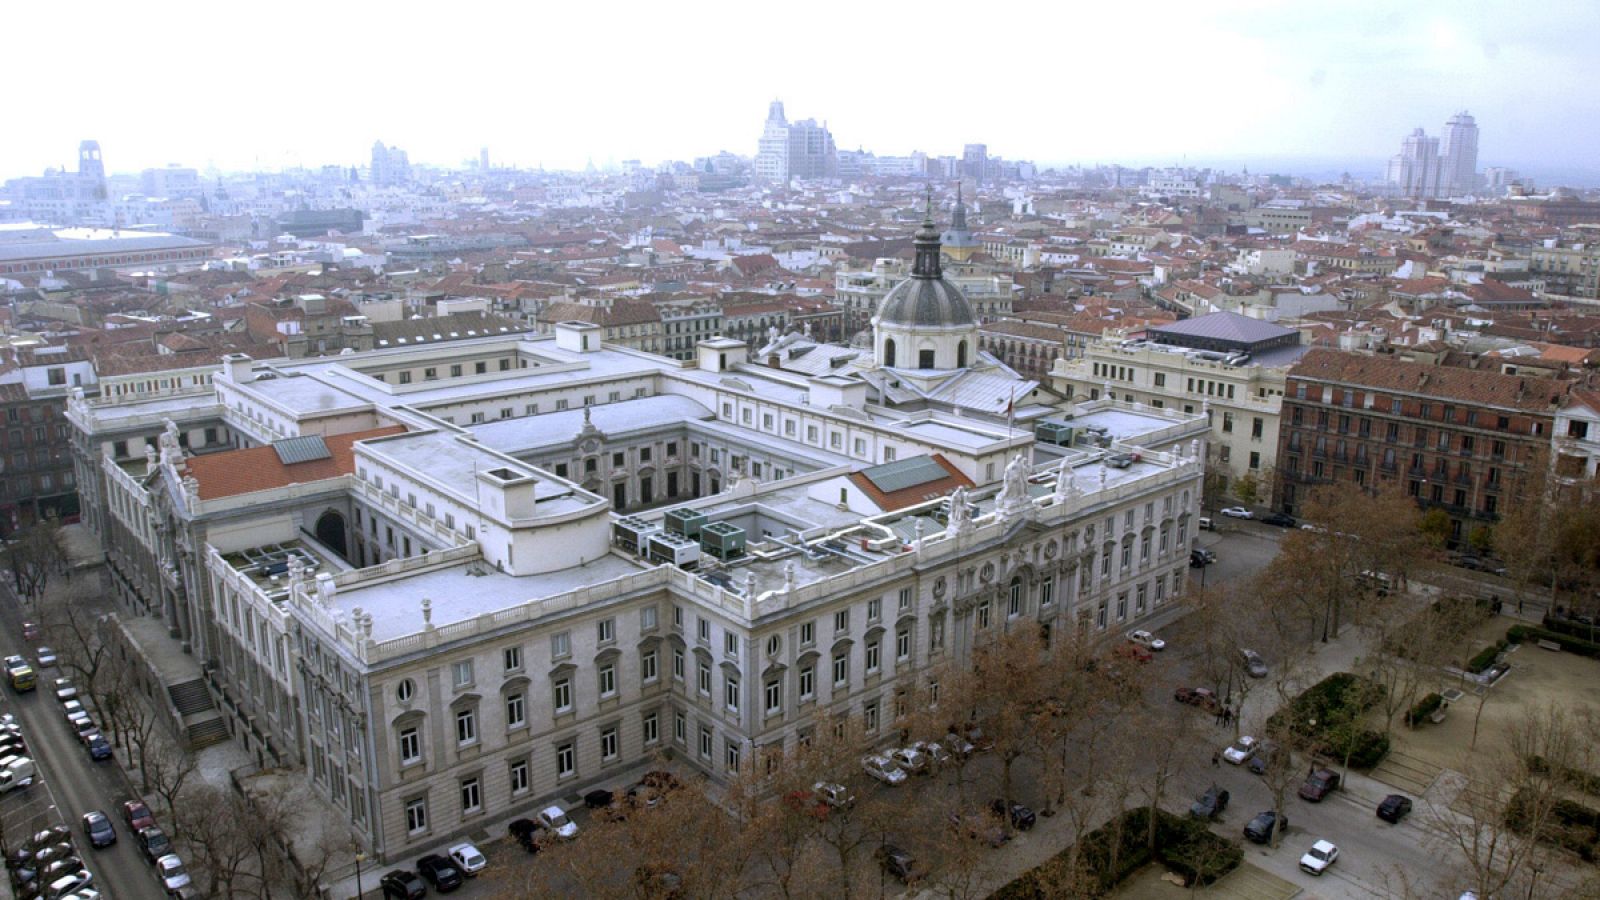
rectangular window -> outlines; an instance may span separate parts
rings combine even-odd
[[[1051,605],[1054,601],[1054,581],[1053,577],[1046,577],[1041,580],[1039,590],[1039,602],[1041,607]]]
[[[697,685],[699,693],[704,696],[710,696],[711,692],[711,669],[709,663],[701,662],[698,667],[698,681]]]
[[[608,618],[598,622],[598,641],[603,644],[615,641],[615,619]]]
[[[401,765],[405,766],[421,762],[422,758],[419,730],[412,726],[401,731],[399,737],[399,748]]]
[[[833,657],[833,682],[836,687],[842,687],[848,685],[849,675],[849,658],[847,652],[841,652]]]
[[[880,667],[881,645],[881,638],[874,636],[867,640],[865,647],[866,672],[869,674],[876,673]]]
[[[799,674],[799,695],[802,700],[808,700],[814,697],[815,691],[815,667],[809,663],[800,667]]]
[[[456,661],[453,665],[453,678],[455,687],[460,688],[471,685],[474,681],[473,672],[473,660]]]
[[[406,820],[408,833],[412,835],[427,831],[427,822],[426,803],[425,799],[419,798],[406,802]]]
[[[523,693],[516,693],[508,696],[506,700],[506,716],[508,728],[517,728],[525,725],[525,701]]]
[[[553,701],[555,710],[558,714],[570,712],[572,708],[572,695],[570,678],[563,677],[556,680],[552,685],[553,693]]]
[[[649,632],[655,630],[658,626],[658,609],[654,606],[648,606],[641,609],[641,631]]]
[[[991,601],[985,600],[978,605],[976,612],[976,617],[977,627],[981,629],[988,628],[990,624],[991,616]]]
[[[575,761],[575,743],[567,742],[558,746],[556,751],[558,774],[558,778],[569,778],[576,774]]]
[[[524,760],[516,760],[509,764],[508,777],[510,792],[515,795],[525,792],[529,789],[529,775],[528,762]]]
[[[836,633],[848,631],[849,627],[849,609],[837,611],[834,615],[834,629]]]
[[[615,665],[610,663],[600,666],[598,673],[598,685],[601,698],[608,698],[616,695]]]
[[[551,650],[552,658],[557,659],[567,658],[570,654],[570,632],[560,632],[551,636]]]
[[[709,642],[710,632],[710,624],[708,620],[702,617],[698,621],[698,639],[702,642]]]
[[[651,712],[644,715],[642,722],[643,743],[648,746],[657,743],[659,739],[658,726],[658,713]]]
[[[462,814],[468,814],[482,811],[480,783],[477,778],[470,778],[461,782],[460,791]]]
[[[782,707],[782,682],[774,680],[767,683],[764,688],[765,711],[770,715],[780,712]]]
[[[815,643],[815,622],[803,622],[800,627],[800,642],[802,646]]]
[[[898,601],[898,608],[902,611],[910,609],[913,598],[913,588],[903,588],[899,590]]]
[[[729,632],[725,634],[725,655],[729,657],[737,659],[739,655],[739,639],[737,634]]]
[[[473,709],[468,708],[457,711],[455,716],[458,744],[463,745],[474,743],[477,739],[475,720],[475,713]]]
[[[911,634],[909,628],[902,628],[896,631],[896,660],[903,662],[909,659],[911,650]]]
[[[619,754],[619,744],[617,728],[613,726],[602,730],[600,738],[602,761],[615,761]]]
[[[522,648],[519,646],[504,648],[503,654],[504,668],[508,672],[521,670],[523,664],[522,659]]]
[[[674,740],[681,745],[685,745],[687,740],[687,723],[685,714],[681,712],[674,713]]]
[[[740,683],[738,678],[729,675],[725,680],[725,705],[728,711],[736,714],[739,710],[739,691]]]
[[[864,730],[869,733],[873,733],[877,731],[879,724],[879,703],[875,700],[865,704],[864,709]]]
[[[673,653],[673,676],[676,680],[681,681],[685,679],[684,651],[682,649],[674,648]]]
[[[657,650],[650,650],[641,655],[641,671],[642,681],[647,684],[654,682],[658,679],[657,662]]]

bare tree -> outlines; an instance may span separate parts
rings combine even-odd
[[[143,771],[148,780],[146,790],[158,796],[168,810],[175,810],[178,798],[198,769],[198,760],[195,754],[170,740],[154,744],[151,751],[141,755]]]
[[[190,850],[189,862],[196,873],[204,875],[207,881],[207,895],[231,900],[240,896],[247,896],[261,882],[260,875],[251,870],[250,865],[257,857],[256,837],[246,825],[254,813],[244,798],[233,791],[198,782],[189,786],[173,811],[180,835]]]

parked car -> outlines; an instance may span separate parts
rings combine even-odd
[[[1202,548],[1196,548],[1191,550],[1189,561],[1189,568],[1202,568],[1217,561],[1217,556],[1213,551]]]
[[[1214,819],[1224,811],[1228,804],[1230,795],[1228,791],[1214,784],[1209,789],[1197,798],[1190,808],[1190,813],[1193,817],[1208,821]]]
[[[1164,650],[1167,642],[1147,630],[1134,630],[1127,635],[1130,642],[1157,652]]]
[[[158,858],[155,863],[156,873],[166,891],[173,892],[187,886],[191,883],[191,879],[182,860],[177,854],[169,853]]]
[[[89,871],[81,869],[74,873],[62,876],[53,881],[46,884],[39,896],[44,900],[65,900],[72,894],[83,888],[87,888],[93,881],[93,876]]]
[[[840,784],[829,782],[818,782],[813,785],[812,790],[820,802],[833,809],[848,809],[854,805],[856,798],[846,787]]]
[[[64,825],[56,825],[35,833],[29,837],[24,846],[31,851],[36,851],[44,847],[55,844],[70,841],[72,837],[72,830]]]
[[[385,874],[380,880],[380,888],[384,897],[399,900],[418,900],[426,896],[426,885],[415,873],[397,869]]]
[[[919,751],[927,757],[932,767],[939,768],[951,761],[951,754],[941,743],[922,741],[911,744],[912,749]]]
[[[1209,712],[1214,712],[1221,709],[1221,702],[1212,690],[1202,687],[1180,687],[1175,690],[1174,698],[1179,702],[1199,707]]]
[[[45,646],[37,647],[35,658],[38,666],[41,669],[54,666],[58,663],[57,655],[52,648]]]
[[[1287,528],[1292,528],[1297,525],[1297,521],[1294,517],[1282,512],[1271,512],[1261,518],[1261,521],[1265,524]]]
[[[1301,798],[1311,802],[1319,802],[1340,786],[1340,777],[1337,773],[1327,769],[1317,769],[1310,774],[1300,788],[1298,793]]]
[[[611,806],[615,799],[615,792],[605,789],[596,789],[585,794],[584,801],[586,808],[595,809]]]
[[[1324,840],[1317,840],[1307,853],[1302,856],[1299,862],[1299,867],[1308,873],[1317,876],[1322,875],[1339,857],[1339,849],[1331,842]]]
[[[1289,823],[1286,815],[1280,819],[1274,811],[1268,810],[1260,813],[1246,824],[1243,831],[1245,837],[1255,843],[1264,844],[1270,841],[1275,830],[1280,829],[1287,832]]]
[[[964,759],[971,756],[975,751],[975,746],[952,728],[944,737],[940,744],[953,755]]]
[[[56,678],[53,683],[55,696],[59,702],[64,703],[74,700],[78,697],[78,691],[69,678]]]
[[[1154,659],[1150,650],[1144,646],[1133,643],[1125,643],[1116,646],[1113,651],[1113,655],[1120,658],[1134,660],[1141,663],[1147,663]]]
[[[1245,735],[1239,738],[1222,751],[1222,756],[1225,761],[1235,765],[1243,765],[1253,756],[1257,748],[1257,741],[1253,736]]]
[[[86,746],[91,760],[96,761],[110,760],[113,756],[113,747],[103,735],[96,734],[87,739]]]
[[[22,629],[23,639],[28,642],[33,642],[39,640],[42,636],[42,629],[37,623],[29,621],[22,622]]]
[[[420,876],[428,881],[439,893],[447,893],[460,887],[465,882],[461,872],[451,860],[444,856],[436,854],[429,854],[418,860],[417,869]]]
[[[538,834],[540,830],[537,824],[532,819],[520,818],[511,821],[508,825],[508,833],[526,852],[535,853],[539,850]]]
[[[579,830],[577,825],[569,819],[563,810],[557,806],[550,806],[540,811],[536,817],[537,825],[564,840],[570,840],[576,837]]]
[[[154,817],[147,805],[142,800],[130,800],[122,803],[122,811],[124,819],[132,831],[136,831],[155,825]]]
[[[1226,508],[1220,510],[1220,514],[1231,518],[1246,519],[1254,519],[1253,513],[1247,508],[1235,506]]]
[[[903,784],[907,777],[905,771],[899,768],[892,759],[886,756],[873,754],[861,758],[861,765],[864,772],[871,777],[887,785],[896,786]]]
[[[928,757],[918,750],[912,747],[894,749],[889,753],[889,757],[896,765],[909,774],[929,774],[931,770],[931,762]]]
[[[172,846],[169,837],[158,826],[151,826],[138,830],[137,835],[139,847],[147,862],[152,864],[161,857],[171,852]]]
[[[1265,677],[1268,673],[1268,667],[1261,655],[1252,649],[1241,649],[1240,652],[1245,670],[1250,677]]]
[[[1248,762],[1248,768],[1254,775],[1265,775],[1268,769],[1272,765],[1280,751],[1279,746],[1267,740],[1258,741],[1257,749]]]
[[[1201,516],[1197,518],[1199,530],[1214,530],[1214,522],[1212,518],[1208,516]]]
[[[450,847],[448,851],[449,858],[469,877],[475,877],[487,866],[487,861],[483,854],[471,843],[463,842]]]
[[[1392,794],[1385,797],[1377,807],[1377,817],[1393,824],[1398,824],[1413,809],[1413,803],[1406,795]]]
[[[1507,569],[1504,563],[1494,559],[1468,554],[1459,554],[1451,558],[1452,565],[1470,570],[1484,572],[1499,576],[1507,575]]]
[[[876,849],[874,855],[883,870],[904,884],[911,885],[919,881],[922,876],[922,870],[914,856],[904,849],[892,844],[885,844]]]
[[[92,846],[97,849],[112,846],[116,841],[116,833],[111,821],[104,812],[96,810],[86,813],[81,817],[82,827]]]
[[[1030,830],[1036,824],[1037,818],[1033,810],[1026,806],[1019,803],[1010,803],[1009,810],[1003,800],[997,798],[991,801],[989,808],[990,813],[996,817],[1004,817],[1008,815],[1012,827],[1020,831]]]

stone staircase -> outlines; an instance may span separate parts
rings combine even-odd
[[[1370,774],[1373,779],[1391,786],[1412,797],[1420,797],[1441,773],[1441,767],[1404,753],[1392,750]]]
[[[167,686],[168,693],[181,718],[189,749],[196,750],[228,740],[231,736],[225,720],[217,707],[203,678],[195,678],[190,680]]]

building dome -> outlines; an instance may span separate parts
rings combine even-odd
[[[941,277],[930,279],[913,276],[893,288],[884,298],[879,316],[879,326],[936,327],[969,327],[976,324],[972,310],[961,290],[951,282]]]
[[[977,324],[971,308],[961,289],[942,276],[940,236],[933,222],[930,200],[927,216],[914,238],[916,256],[911,276],[892,289],[884,298],[879,309],[878,320],[880,327],[900,326],[914,328],[973,327]]]

